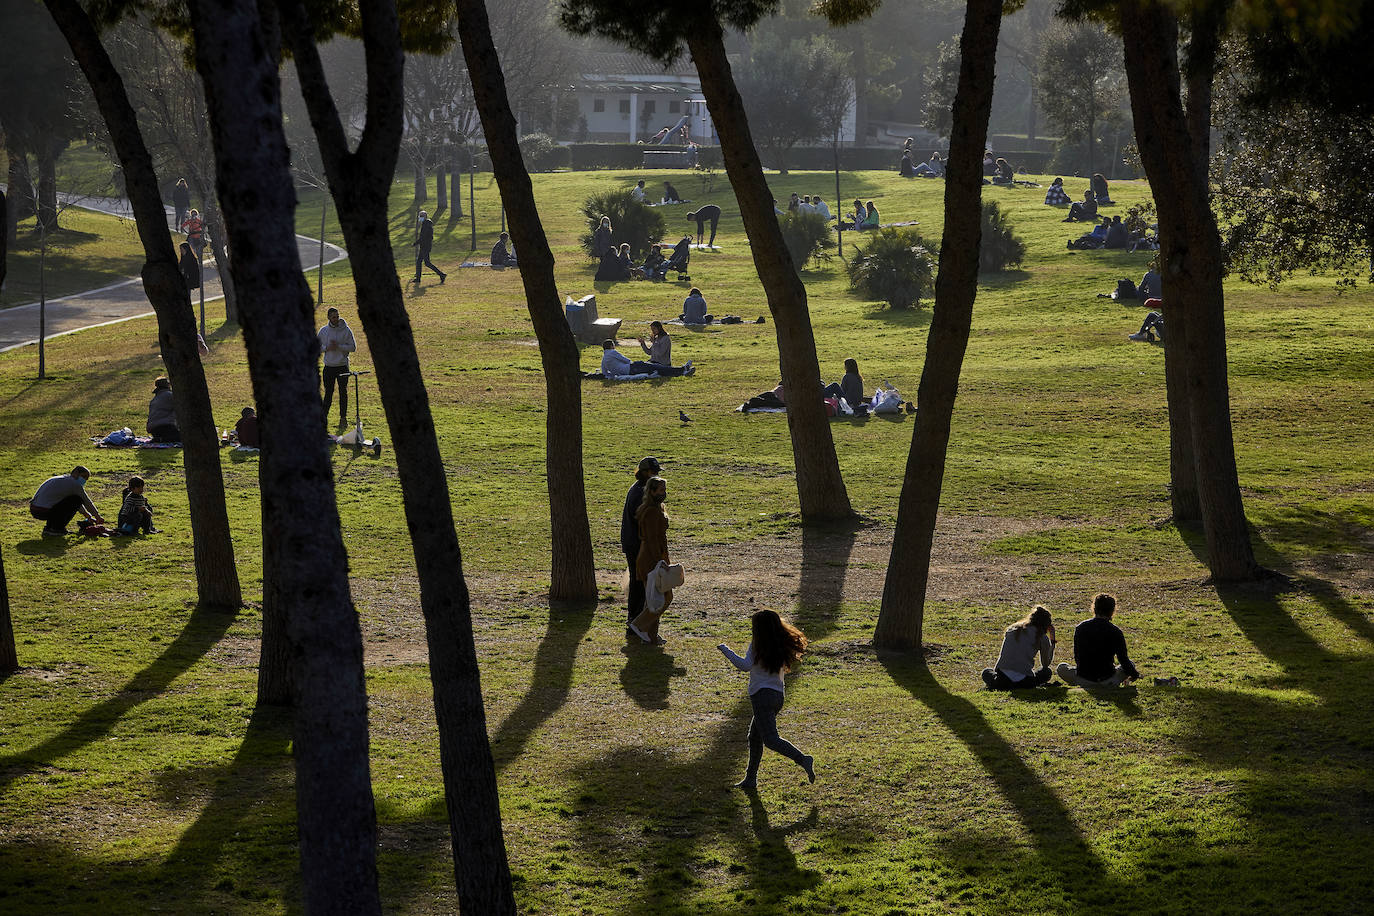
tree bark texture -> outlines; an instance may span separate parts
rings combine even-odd
[[[152,161],[122,81],[92,23],[76,0],[46,0],[48,9],[64,35],[93,92],[119,158],[145,257],[142,273],[145,291],[158,319],[159,346],[172,384],[175,410],[181,432],[199,602],[202,606],[230,610],[241,607],[242,599],[226,507],[218,437],[205,376],[198,350],[195,316],[167,229],[167,220]]]
[[[12,672],[19,668],[15,637],[12,622],[6,576],[2,556],[0,554],[0,674]]]
[[[952,419],[976,298],[981,230],[982,160],[991,108],[1002,7],[1001,0],[969,0],[961,38],[960,72],[953,107],[944,201],[944,228],[925,362],[918,391],[916,421],[903,482],[894,537],[874,639],[875,647],[913,652],[922,646],[924,604]]]
[[[294,653],[288,631],[286,597],[283,592],[281,564],[277,554],[282,548],[280,539],[264,536],[262,550],[262,630],[260,638],[258,684],[256,702],[258,706],[291,706],[294,694],[292,673]],[[272,456],[268,451],[259,451],[259,480],[271,478],[273,473],[267,468]],[[261,520],[264,533],[268,531],[270,523],[266,501],[261,505]]]
[[[59,229],[56,187],[56,162],[61,150],[55,148],[50,144],[44,144],[39,153],[37,162],[38,168],[38,218],[47,232],[51,233]]]
[[[483,0],[457,0],[458,29],[474,95],[512,237],[520,259],[520,272],[528,308],[539,344],[546,385],[546,470],[550,509],[552,561],[550,598],[570,600],[596,600],[597,587],[584,484],[581,394],[578,348],[563,313],[554,271],[554,260],[537,210],[531,182],[519,148],[515,117],[510,106],[501,69]]]
[[[9,220],[7,199],[4,190],[0,189],[0,288],[3,288],[4,281],[7,275],[7,261],[9,241]]]
[[[366,332],[397,461],[407,524],[413,544],[424,614],[459,903],[465,913],[515,914],[513,890],[504,843],[495,770],[490,748],[467,590],[442,459],[413,335],[396,271],[389,231],[388,195],[398,158],[403,126],[402,47],[395,6],[385,0],[360,2],[368,78],[366,123],[361,141],[351,154],[303,4],[282,0],[285,28],[349,253],[360,315]]]
[[[463,205],[463,191],[462,174],[456,158],[447,166],[451,178],[452,198],[450,212],[450,226],[464,216]]]
[[[205,232],[215,265],[218,270],[224,297],[225,319],[227,323],[236,325],[240,323],[237,304],[237,292],[233,282],[232,272],[227,269],[228,264],[227,251],[224,244],[225,238],[225,228],[222,214],[212,186],[205,186],[196,181],[197,194],[202,202],[202,215],[205,225]]]
[[[1199,168],[1200,141],[1193,140],[1181,98],[1177,19],[1168,8],[1152,0],[1130,0],[1119,5],[1127,75],[1141,158],[1152,188],[1168,190],[1156,195],[1161,237],[1161,280],[1172,318],[1166,318],[1166,342],[1173,333],[1170,320],[1183,325],[1182,360],[1186,379],[1191,441],[1199,505],[1213,578],[1219,581],[1249,580],[1262,574],[1253,554],[1236,468],[1229,400],[1220,237],[1209,201],[1206,171]]]
[[[749,129],[747,116],[726,55],[722,27],[715,17],[703,14],[687,25],[684,36],[702,82],[702,91],[720,139],[723,161],[740,209],[758,275],[762,282],[775,327],[802,518],[808,523],[845,519],[853,514],[841,473],[830,425],[825,412],[814,335],[809,316],[806,290],[783,240],[770,191]]]
[[[426,175],[424,167],[419,161],[413,162],[414,176],[414,200],[416,204],[422,204],[426,202],[427,198],[427,194]]]
[[[297,816],[304,909],[313,913],[381,913],[376,864],[377,829],[370,777],[367,709],[360,628],[351,597],[316,366],[320,354],[310,292],[303,274],[294,235],[295,195],[283,127],[278,62],[280,43],[274,8],[248,0],[198,0],[190,5],[197,67],[204,85],[216,163],[217,189],[226,220],[240,300],[245,342],[265,451],[273,456],[260,469],[261,497],[277,597],[287,610],[287,630],[295,662],[293,672]]]
[[[442,166],[436,168],[436,213],[442,212],[446,210],[448,206],[448,198],[447,175],[445,168]]]

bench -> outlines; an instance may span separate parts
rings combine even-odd
[[[565,307],[565,316],[574,337],[583,342],[593,344],[599,344],[607,339],[615,340],[622,323],[622,319],[599,318],[595,295],[589,295],[573,303],[568,303]]]

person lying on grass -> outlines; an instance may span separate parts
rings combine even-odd
[[[1045,607],[1037,605],[1029,615],[1007,628],[995,668],[983,669],[982,677],[986,685],[992,690],[1009,690],[1031,688],[1046,684],[1053,678],[1051,666],[1055,645],[1055,633],[1050,613]],[[1041,657],[1043,665],[1037,670],[1034,663],[1037,652]]]
[[[774,610],[760,610],[751,615],[752,640],[742,658],[723,642],[717,647],[736,668],[749,673],[748,691],[753,713],[748,733],[749,755],[746,775],[736,786],[749,792],[756,789],[758,771],[765,746],[798,764],[806,773],[810,782],[815,783],[814,757],[803,753],[778,734],[776,719],[784,704],[785,695],[784,674],[794,669],[807,646],[806,637],[799,629],[783,621]]]
[[[1085,687],[1123,687],[1139,677],[1139,673],[1128,657],[1124,634],[1112,621],[1117,605],[1116,597],[1105,593],[1100,593],[1093,598],[1091,617],[1079,623],[1074,629],[1074,658],[1076,667],[1062,662],[1057,669],[1058,676],[1068,684]],[[1120,659],[1120,665],[1115,664],[1116,659]]]
[[[673,377],[693,374],[695,370],[690,361],[682,367],[675,367],[640,361],[633,361],[615,349],[615,341],[607,338],[603,343],[603,355],[600,368],[601,374],[608,378],[621,378],[631,376],[656,374],[660,376]]]

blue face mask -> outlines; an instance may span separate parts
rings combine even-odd
[[[77,477],[79,484],[83,489],[87,482],[87,478],[83,477]]]

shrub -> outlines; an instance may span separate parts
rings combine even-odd
[[[1021,264],[1027,251],[1023,241],[1013,233],[1012,227],[995,201],[984,201],[982,209],[982,233],[979,256],[980,272],[999,272]]]
[[[894,308],[919,307],[920,299],[932,290],[935,259],[917,231],[889,227],[878,231],[865,248],[848,266],[851,287],[867,298],[884,301]]]
[[[633,200],[630,189],[595,194],[585,200],[582,211],[588,222],[588,232],[579,240],[589,256],[593,256],[594,233],[604,216],[611,220],[613,242],[617,247],[624,242],[630,244],[631,256],[637,260],[643,258],[649,247],[660,242],[664,238],[665,226],[663,216],[659,211]]]
[[[789,211],[779,218],[779,225],[787,248],[798,270],[802,269],[813,258],[829,258],[827,250],[835,245],[829,225],[819,214],[796,211]]]
[[[546,134],[534,133],[520,139],[519,146],[527,169],[532,172],[545,172],[560,168],[569,168],[571,159],[567,149],[555,143],[553,139]]]

